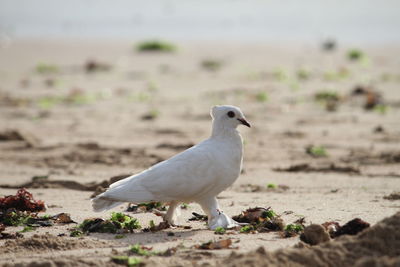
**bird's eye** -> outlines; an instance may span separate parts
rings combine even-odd
[[[232,111],[230,111],[227,113],[228,117],[232,118],[235,117],[235,113]]]

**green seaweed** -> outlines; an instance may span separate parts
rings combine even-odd
[[[306,153],[314,157],[326,157],[328,155],[326,150],[324,146],[317,146],[311,145],[313,146],[308,146],[306,149]]]
[[[287,231],[301,232],[303,230],[303,226],[299,224],[288,224],[285,228],[284,230]]]
[[[141,103],[150,101],[152,98],[152,97],[149,93],[145,92],[137,92],[139,93],[131,94],[128,98],[128,100],[135,102],[137,102]]]
[[[271,219],[277,216],[277,214],[271,209],[268,210],[263,212],[261,216],[263,218],[267,218]]]
[[[117,264],[125,265],[130,267],[139,265],[141,263],[141,259],[135,257],[123,256],[113,256],[110,260]]]
[[[286,70],[282,68],[277,68],[275,69],[274,69],[272,73],[276,80],[277,79],[279,81],[287,81],[289,78],[289,76]]]
[[[267,184],[267,188],[272,189],[276,189],[277,187],[277,185],[272,183],[268,183],[270,184]]]
[[[59,69],[57,65],[45,63],[38,63],[36,66],[36,72],[40,73],[41,74],[51,74],[58,73],[59,71]]]
[[[44,215],[39,217],[41,219],[47,220],[52,218],[54,216],[47,214]]]
[[[292,237],[297,235],[301,233],[304,229],[304,227],[300,224],[289,224],[285,226],[284,231],[284,237]]]
[[[139,221],[135,218],[132,217],[128,215],[126,215],[120,212],[113,212],[111,216],[110,221],[114,223],[120,224],[120,228],[123,229],[130,231],[132,231],[135,229],[140,229],[141,227]]]
[[[8,213],[4,216],[1,223],[2,223],[9,226],[23,226],[28,224],[30,219],[32,218],[28,213],[17,211],[13,211]]]
[[[363,53],[361,50],[357,49],[352,49],[347,52],[347,57],[349,60],[356,61],[360,60],[365,57],[364,51]]]
[[[222,227],[218,227],[216,228],[214,233],[217,234],[222,235],[226,233],[226,229]]]
[[[254,230],[254,227],[251,225],[245,225],[247,226],[243,226],[240,230],[240,233],[248,233]]]
[[[157,92],[159,87],[156,83],[157,82],[151,81],[149,81],[147,85],[147,90],[150,92]]]
[[[269,99],[269,97],[267,93],[265,92],[260,92],[256,94],[256,98],[258,102],[267,102]]]
[[[149,225],[150,229],[151,228],[157,227],[156,226],[154,222],[154,220],[150,220]]]
[[[101,218],[97,218],[93,219],[85,219],[77,228],[85,233],[92,232],[108,233],[112,233],[114,234],[118,232],[122,229],[121,223],[113,221],[100,219]]]
[[[74,229],[76,230],[72,230],[70,234],[70,237],[81,237],[84,233],[80,230]]]
[[[140,52],[173,52],[177,50],[177,48],[171,43],[163,41],[157,40],[149,40],[151,41],[146,41],[139,43],[136,47],[136,49]]]
[[[387,105],[383,104],[379,104],[377,105],[372,109],[376,112],[383,115],[387,113],[388,107]]]
[[[46,96],[45,97],[39,98],[37,101],[37,106],[42,109],[50,109],[52,108],[59,103],[60,103],[60,98],[56,97]]]
[[[318,101],[338,101],[340,98],[339,94],[337,92],[329,90],[323,90],[325,91],[321,91],[315,94],[315,100]]]
[[[323,78],[328,81],[335,81],[344,80],[350,77],[351,73],[346,69],[342,68],[344,69],[340,69],[337,71],[327,71],[323,73]]]
[[[32,231],[36,230],[36,227],[30,226],[26,226],[19,232],[23,233]]]
[[[151,110],[141,116],[141,119],[144,120],[153,120],[159,117],[160,113],[157,109],[151,109]],[[143,205],[136,205],[139,206],[145,206]]]
[[[298,69],[296,74],[298,79],[301,80],[308,80],[311,76],[311,72],[305,68],[301,68],[299,69]]]
[[[222,62],[218,60],[210,59],[205,59],[207,60],[203,60],[200,65],[201,65],[201,67],[209,71],[218,71],[222,66]]]
[[[134,254],[142,256],[152,256],[157,255],[160,253],[153,251],[148,250],[150,249],[144,249],[144,247],[139,244],[135,244],[135,245],[130,246],[129,251]]]

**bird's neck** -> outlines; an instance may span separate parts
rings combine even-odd
[[[216,123],[216,121],[213,121],[212,129],[211,138],[226,137],[239,137],[240,139],[240,135],[236,128],[228,127],[220,123]]]

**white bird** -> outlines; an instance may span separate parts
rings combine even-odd
[[[213,230],[218,227],[230,228],[238,224],[220,210],[216,196],[235,182],[241,172],[243,148],[242,137],[236,129],[238,125],[250,126],[241,110],[234,106],[224,105],[222,106],[214,106],[211,110],[210,114],[213,120],[212,127],[212,133],[209,138],[169,159],[159,163],[140,173],[111,184],[108,190],[91,200],[94,211],[100,212],[110,209],[125,202],[135,203],[146,202],[170,202],[169,210],[163,215],[163,219],[173,226],[177,218],[176,210],[180,203],[186,203],[195,202],[199,204],[207,215],[209,228]]]

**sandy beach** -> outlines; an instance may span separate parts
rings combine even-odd
[[[355,47],[340,47],[331,51],[324,51],[319,44],[259,44],[220,42],[175,42],[176,52],[137,52],[133,41],[12,40],[0,47],[0,179],[0,196],[15,194],[19,185],[29,182],[34,176],[44,176],[51,181],[72,181],[78,184],[99,183],[114,176],[134,174],[176,154],[208,137],[211,129],[210,107],[219,103],[240,106],[253,128],[239,127],[245,143],[243,170],[238,180],[218,197],[223,211],[232,216],[252,207],[270,207],[288,224],[304,217],[305,225],[334,221],[343,224],[358,217],[372,225],[358,236],[345,236],[311,248],[294,248],[300,241],[299,236],[284,238],[279,232],[245,233],[234,231],[224,235],[216,235],[201,221],[188,221],[193,212],[204,214],[195,202],[181,210],[180,225],[192,227],[171,228],[152,233],[139,230],[116,239],[115,234],[93,233],[79,237],[69,237],[73,224],[39,227],[23,234],[24,238],[13,240],[0,240],[0,264],[6,266],[59,266],[91,266],[105,264],[112,267],[111,256],[125,253],[129,246],[139,243],[156,251],[177,248],[172,256],[137,256],[147,266],[199,266],[203,264],[240,266],[247,263],[256,266],[268,264],[261,259],[268,259],[271,265],[334,265],[333,251],[347,259],[355,252],[352,260],[343,260],[344,265],[366,264],[372,255],[388,265],[400,262],[399,238],[390,241],[393,250],[378,249],[374,252],[344,251],[342,247],[354,247],[381,233],[374,225],[399,212],[400,202],[384,198],[400,189],[400,78],[399,45],[373,45],[357,48],[363,53],[359,58],[350,60],[347,52]],[[43,200],[49,208],[43,214],[69,213],[78,224],[89,217],[109,218],[112,211],[94,214],[89,200],[94,190],[85,190],[60,182],[46,188],[26,188],[37,199]],[[209,240],[232,239],[231,249],[203,250],[194,247]],[[126,213],[138,219],[144,229],[152,219],[157,225],[162,219],[150,213]],[[399,220],[393,219],[379,225],[399,229]],[[14,233],[24,227],[6,227],[5,232]],[[293,257],[298,254],[304,255],[304,262],[296,262]],[[125,212],[127,204],[111,210]],[[393,230],[393,236],[398,236],[398,230]]]

